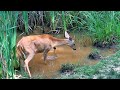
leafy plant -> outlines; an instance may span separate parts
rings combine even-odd
[[[100,12],[94,11],[86,11],[83,13],[86,17],[86,19],[88,23],[88,28],[93,36],[94,36],[95,40],[96,41],[105,42],[103,41],[110,42],[112,34],[114,36],[118,36],[119,38],[120,34],[118,30],[119,26],[120,28],[119,18],[119,14],[120,12],[112,11],[98,11]]]

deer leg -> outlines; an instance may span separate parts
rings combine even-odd
[[[28,71],[26,69],[24,60],[26,59],[26,56],[24,52],[22,57],[21,58],[20,62],[21,68],[21,70]]]
[[[31,75],[28,65],[29,62],[31,61],[35,54],[34,53],[30,53],[27,58],[24,62],[25,62],[25,67],[30,77],[31,77]]]
[[[49,49],[48,49],[44,51],[43,53],[44,59],[45,64],[46,62],[46,60]]]
[[[20,70],[25,70],[26,71],[24,67],[24,63],[23,59],[20,59],[19,64],[20,62]]]

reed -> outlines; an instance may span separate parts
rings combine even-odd
[[[28,20],[28,12],[27,11],[23,11],[22,13],[23,17],[23,19],[25,27],[25,31],[28,35],[29,34],[28,27],[29,29]]]
[[[112,37],[116,37],[116,35],[119,39],[120,33],[119,29],[120,25],[119,18],[120,13],[119,15],[120,12],[114,11],[97,11],[99,12],[95,11],[84,11],[86,12],[82,12],[82,13],[86,18],[88,29],[93,36],[95,40],[93,41],[103,41],[110,42]]]
[[[120,29],[119,31],[120,25],[119,21],[120,13],[119,11],[61,11],[63,12],[57,11],[48,11],[50,12],[45,12],[46,16],[45,18],[48,16],[49,18],[49,15],[47,14],[51,13],[52,26],[53,26],[55,30],[57,27],[61,27],[63,30],[67,30],[66,29],[72,32],[72,31],[81,33],[81,30],[83,33],[83,31],[87,33],[90,33],[93,38],[94,36],[94,42],[98,41],[105,42],[103,41],[110,42],[111,42],[111,38],[115,36],[115,37],[119,38],[120,36]],[[47,20],[49,21],[47,22],[50,22],[49,19],[45,19]],[[59,23],[62,21],[64,23]],[[56,25],[54,24],[57,23]]]
[[[1,56],[0,58],[1,60],[0,65],[2,69],[2,77],[0,78],[5,78],[9,79],[10,78],[14,78],[14,72],[15,74],[14,68],[14,64],[12,63],[16,61],[16,26],[17,28],[16,24],[18,15],[18,12],[16,11],[0,11],[0,33],[1,31],[0,36],[0,48],[1,46],[0,51]]]

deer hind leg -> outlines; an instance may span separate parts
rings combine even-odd
[[[25,69],[28,73],[30,78],[31,76],[31,75],[28,64],[29,64],[29,63],[32,59],[34,57],[35,53],[31,48],[27,48],[26,51],[27,52],[29,53],[27,57],[24,62],[25,65],[24,66]]]
[[[32,59],[33,58],[35,54],[34,53],[30,53],[27,58],[24,62],[25,62],[25,67],[30,77],[31,77],[31,75],[28,64]]]
[[[20,69],[21,71],[24,70],[24,59],[21,59],[20,57],[19,61],[20,65]]]
[[[50,49],[46,49],[47,50],[44,50],[43,54],[44,60],[45,64],[46,62],[47,55]]]

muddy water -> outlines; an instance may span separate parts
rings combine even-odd
[[[56,51],[58,57],[56,58],[58,59],[52,60],[47,60],[47,64],[45,64],[42,58],[42,54],[39,54],[35,55],[35,56],[32,61],[31,61],[29,65],[30,65],[30,69],[32,74],[34,75],[39,74],[41,74],[47,78],[51,77],[56,75],[58,70],[59,70],[62,64],[71,63],[73,64],[80,63],[81,65],[86,64],[91,65],[97,63],[97,61],[91,61],[87,59],[87,57],[91,51],[91,47],[83,48],[80,49],[79,47],[76,51],[72,51],[72,49],[66,46],[62,46],[64,47],[58,47]],[[50,51],[48,55],[48,56],[52,56],[53,55],[53,51]]]
[[[43,60],[43,56],[42,56],[43,54],[42,53],[36,54],[32,60],[30,61],[29,65],[31,73],[33,77],[36,76],[34,77],[41,75],[45,77],[43,78],[51,78],[57,76],[58,76],[58,71],[60,68],[62,64],[70,63],[73,64],[77,64],[79,63],[81,65],[93,65],[99,62],[99,60],[90,60],[89,61],[88,56],[92,51],[93,47],[92,46],[92,42],[90,38],[86,36],[81,37],[72,35],[73,39],[74,38],[76,45],[77,50],[75,51],[73,51],[70,47],[66,46],[63,46],[57,47],[56,51],[57,57],[56,59],[52,60],[47,59],[47,60],[46,64]],[[109,50],[105,51],[101,51],[103,56],[104,55],[107,56],[113,54],[113,50]],[[48,57],[53,56],[54,56],[54,53],[52,49],[48,54]],[[61,36],[63,35],[59,36],[59,37],[63,37]]]

